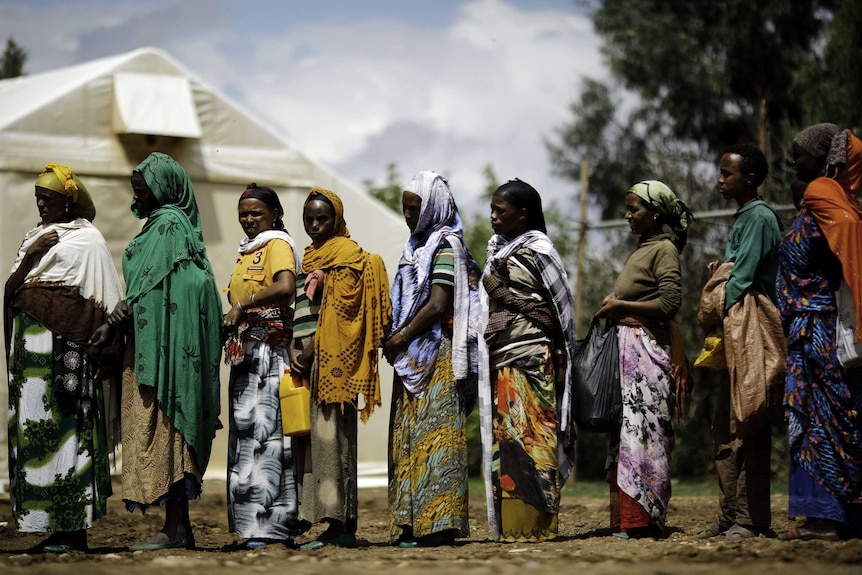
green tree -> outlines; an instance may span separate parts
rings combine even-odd
[[[639,96],[644,110],[653,110],[653,114],[644,116],[647,131],[707,145],[714,153],[741,140],[759,143],[774,167],[780,168],[785,157],[786,143],[803,117],[798,95],[793,89],[795,72],[815,60],[814,45],[820,40],[824,23],[828,20],[836,0],[726,0],[718,4],[711,0],[604,0],[594,13],[595,28],[603,40],[603,50],[615,79]],[[774,179],[766,187],[767,193],[782,184]],[[778,176],[781,170],[773,170],[773,176]]]
[[[609,85],[586,77],[579,101],[570,106],[572,121],[555,131],[556,140],[545,140],[556,173],[575,182],[580,180],[581,162],[586,158],[590,163],[589,184],[594,205],[600,206],[603,218],[619,217],[624,203],[618,191],[627,189],[632,183],[642,180],[647,163],[645,139],[617,119],[619,102],[617,98],[612,97],[612,91]]]
[[[862,54],[862,4],[857,0],[839,0],[834,15],[826,25],[824,33],[825,44],[822,52],[816,52],[814,61],[809,61],[797,76],[793,92],[799,96],[804,105],[804,125],[827,121],[835,123],[842,127],[849,127],[858,133],[862,126],[862,108],[857,103],[862,101],[862,77],[859,73],[859,61]]]
[[[491,164],[487,164],[482,170],[485,177],[485,185],[480,197],[483,202],[483,210],[477,214],[473,214],[469,220],[465,218],[464,225],[465,229],[464,236],[464,242],[479,265],[480,269],[484,267],[487,244],[492,234],[489,216],[491,210],[487,207],[493,194],[500,184]]]
[[[10,36],[7,40],[5,49],[0,59],[0,79],[13,78],[24,74],[24,67],[27,57],[26,53]]]
[[[400,214],[402,211],[402,202],[403,184],[395,163],[388,163],[386,169],[387,173],[386,178],[386,182],[381,186],[377,186],[373,180],[369,179],[364,180],[363,183],[368,193],[386,205],[394,211]]]

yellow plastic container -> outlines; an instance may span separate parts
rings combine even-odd
[[[282,416],[283,434],[287,436],[299,436],[309,434],[311,429],[310,410],[310,392],[307,386],[298,378],[296,378],[287,370],[280,381],[279,392]]]

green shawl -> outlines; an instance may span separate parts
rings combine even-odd
[[[161,206],[144,215],[133,206],[132,210],[139,219],[148,218],[142,230],[129,244],[123,255],[123,273],[127,288],[127,304],[133,311],[135,347],[135,368],[138,384],[155,388],[160,408],[180,433],[195,455],[201,475],[205,470],[210,456],[212,439],[215,433],[219,400],[219,367],[221,351],[222,304],[203,241],[199,215],[191,182],[185,170],[171,157],[161,153],[153,153],[135,169],[145,180]]]

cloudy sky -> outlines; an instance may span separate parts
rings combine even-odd
[[[569,104],[577,98],[583,76],[605,77],[591,21],[573,0],[31,0],[15,2],[0,0],[0,41],[12,36],[29,53],[25,71],[31,74],[148,46],[166,51],[201,78],[279,132],[302,151],[360,185],[367,178],[383,183],[387,163],[394,162],[405,183],[418,170],[431,169],[446,174],[465,211],[480,209],[475,199],[484,184],[483,167],[490,164],[501,181],[517,176],[533,184],[545,197],[571,201],[572,184],[553,176],[543,140],[553,136],[554,128],[569,120]]]

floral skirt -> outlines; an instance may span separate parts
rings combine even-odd
[[[14,319],[11,355],[9,359],[9,399],[8,430],[10,486],[12,509],[18,531],[25,532],[73,531],[91,527],[94,520],[105,515],[107,508],[107,499],[112,493],[108,462],[104,407],[101,388],[96,384],[93,399],[61,400],[54,391],[54,340],[62,337],[54,334],[29,315],[20,312]],[[66,365],[84,361],[84,377],[92,378],[92,369],[82,349],[76,358],[67,353],[63,359]]]
[[[619,490],[639,504],[657,526],[664,527],[671,492],[670,473],[670,459],[674,441],[672,422],[673,391],[671,375],[671,359],[667,350],[658,344],[644,329],[618,325],[623,411],[619,440],[612,440],[609,456],[609,467],[616,467],[616,477]]]

